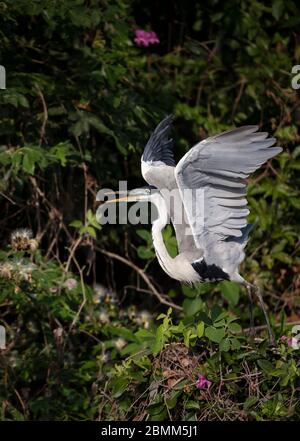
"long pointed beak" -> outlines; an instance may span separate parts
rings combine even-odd
[[[124,191],[119,190],[121,191],[113,191],[107,192],[103,195],[107,196],[105,195],[118,194],[124,194],[128,193],[128,190],[122,190]]]
[[[136,202],[137,200],[136,196],[135,198],[129,196],[127,197],[123,197],[110,200],[104,202],[105,204],[121,202]]]
[[[123,195],[126,196],[129,194],[127,190],[120,191],[122,190],[116,191],[109,191],[104,192],[100,189],[97,193],[96,197],[96,201],[100,202],[104,202],[105,197],[109,198],[113,196],[125,194]]]
[[[130,191],[126,196],[106,201],[105,204],[111,203],[126,202],[127,202],[148,201],[150,196],[149,192],[147,190],[143,189],[137,189]],[[123,192],[118,192],[121,193],[125,193]]]

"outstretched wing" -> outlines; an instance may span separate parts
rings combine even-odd
[[[161,162],[168,166],[175,166],[175,163],[173,151],[173,139],[170,139],[169,136],[172,125],[172,117],[169,115],[162,120],[158,125],[148,141],[145,147],[142,157],[142,161],[147,163],[157,162]]]
[[[170,137],[170,133],[172,126],[172,117],[168,116],[159,123],[146,145],[141,160],[141,168],[143,177],[147,183],[154,186],[160,190],[162,196],[165,200],[167,205],[169,214],[175,230],[179,251],[184,253],[191,260],[200,255],[195,244],[194,239],[192,234],[187,235],[187,231],[190,231],[189,225],[187,224],[184,209],[174,173],[175,167],[175,163],[173,151],[173,141]],[[178,216],[179,212],[183,216]]]
[[[246,239],[245,231],[247,224],[246,218],[249,213],[246,196],[246,178],[268,160],[282,151],[281,147],[271,147],[276,143],[276,138],[268,138],[268,133],[262,132],[257,132],[259,126],[246,126],[227,131],[202,141],[196,145],[180,160],[175,170],[175,175],[191,228],[193,232],[196,245],[203,250],[207,262],[215,263],[217,251],[216,244],[232,240],[236,242]],[[202,208],[199,214],[199,203]],[[219,264],[223,260],[218,258]],[[195,194],[197,189],[199,194]]]

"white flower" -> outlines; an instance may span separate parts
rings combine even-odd
[[[96,304],[98,304],[102,302],[104,298],[106,293],[106,289],[103,285],[99,284],[95,284],[94,289],[93,302]]]
[[[6,262],[0,265],[0,273],[1,277],[8,279],[11,279],[13,270],[14,268],[12,264],[8,262]]]
[[[151,319],[152,318],[150,313],[147,311],[141,311],[141,312],[137,314],[136,321],[137,324],[144,327],[146,329],[148,329],[150,327]]]
[[[109,359],[109,356],[107,352],[103,352],[99,357],[99,361],[104,364],[105,363],[107,363]]]
[[[130,320],[134,320],[136,316],[136,307],[133,305],[132,305],[128,308],[127,315],[128,313],[128,317]]]
[[[25,228],[21,228],[23,229],[17,229],[12,232],[11,236],[11,240],[15,240],[19,238],[28,239],[28,240],[32,238],[33,235],[32,230]]]
[[[121,337],[120,337],[114,341],[114,343],[115,347],[119,350],[123,349],[124,345],[125,347],[127,343],[126,340]]]
[[[11,235],[11,246],[14,251],[24,251],[32,248],[32,243],[31,245],[32,237],[33,235],[31,230],[27,229],[16,229]]]
[[[110,323],[109,322],[109,317],[108,313],[104,310],[101,310],[99,314],[99,319],[102,324]]]
[[[113,304],[117,302],[117,296],[115,292],[111,291],[106,287],[105,286],[100,284],[95,284],[94,289],[93,301],[95,304],[104,303],[108,305],[109,305]]]
[[[31,282],[32,272],[34,268],[35,267],[31,264],[24,264],[19,267],[19,276],[21,280],[27,281]]]
[[[36,239],[32,239],[28,242],[30,242],[29,245],[31,251],[34,251],[38,249],[38,245],[39,245],[38,241]]]

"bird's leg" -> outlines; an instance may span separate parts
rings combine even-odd
[[[250,319],[251,333],[253,336],[253,332],[252,330],[254,329],[253,322],[253,303],[252,290],[254,291],[258,298],[262,311],[263,311],[267,327],[269,336],[269,340],[271,345],[275,345],[275,340],[270,324],[268,316],[266,311],[264,302],[259,288],[257,285],[253,285],[247,282],[245,284],[249,298],[250,304]]]
[[[268,330],[269,336],[269,340],[271,345],[275,346],[275,340],[274,335],[271,328],[268,316],[266,311],[264,302],[262,297],[261,292],[259,287],[255,285],[255,291],[258,298],[265,317],[266,323]]]
[[[260,288],[256,285],[252,285],[257,296],[262,310],[264,314],[267,327],[269,335],[269,340],[271,345],[275,346],[275,340],[274,335],[271,328],[268,316],[266,311],[265,306],[261,293]]]
[[[255,332],[254,331],[254,326],[253,307],[253,302],[252,289],[252,285],[251,285],[247,283],[245,286],[246,286],[246,288],[249,300],[249,304],[250,320],[250,334],[253,338]]]

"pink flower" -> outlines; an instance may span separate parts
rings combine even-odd
[[[199,375],[196,383],[196,387],[200,390],[209,389],[212,383],[211,381],[207,380],[205,376],[203,375]]]
[[[160,42],[158,37],[156,33],[152,31],[148,32],[143,30],[135,30],[135,37],[134,39],[135,43],[139,46],[143,46],[147,47],[152,44],[155,44]]]
[[[298,349],[299,342],[297,338],[295,337],[290,337],[283,335],[282,337],[281,335],[280,341],[281,343],[286,344],[294,349]]]
[[[298,348],[298,342],[297,338],[293,337],[289,337],[287,340],[287,342],[288,346],[296,349]]]
[[[69,290],[71,290],[75,288],[76,288],[77,284],[77,280],[73,278],[70,278],[66,280],[63,285]]]

